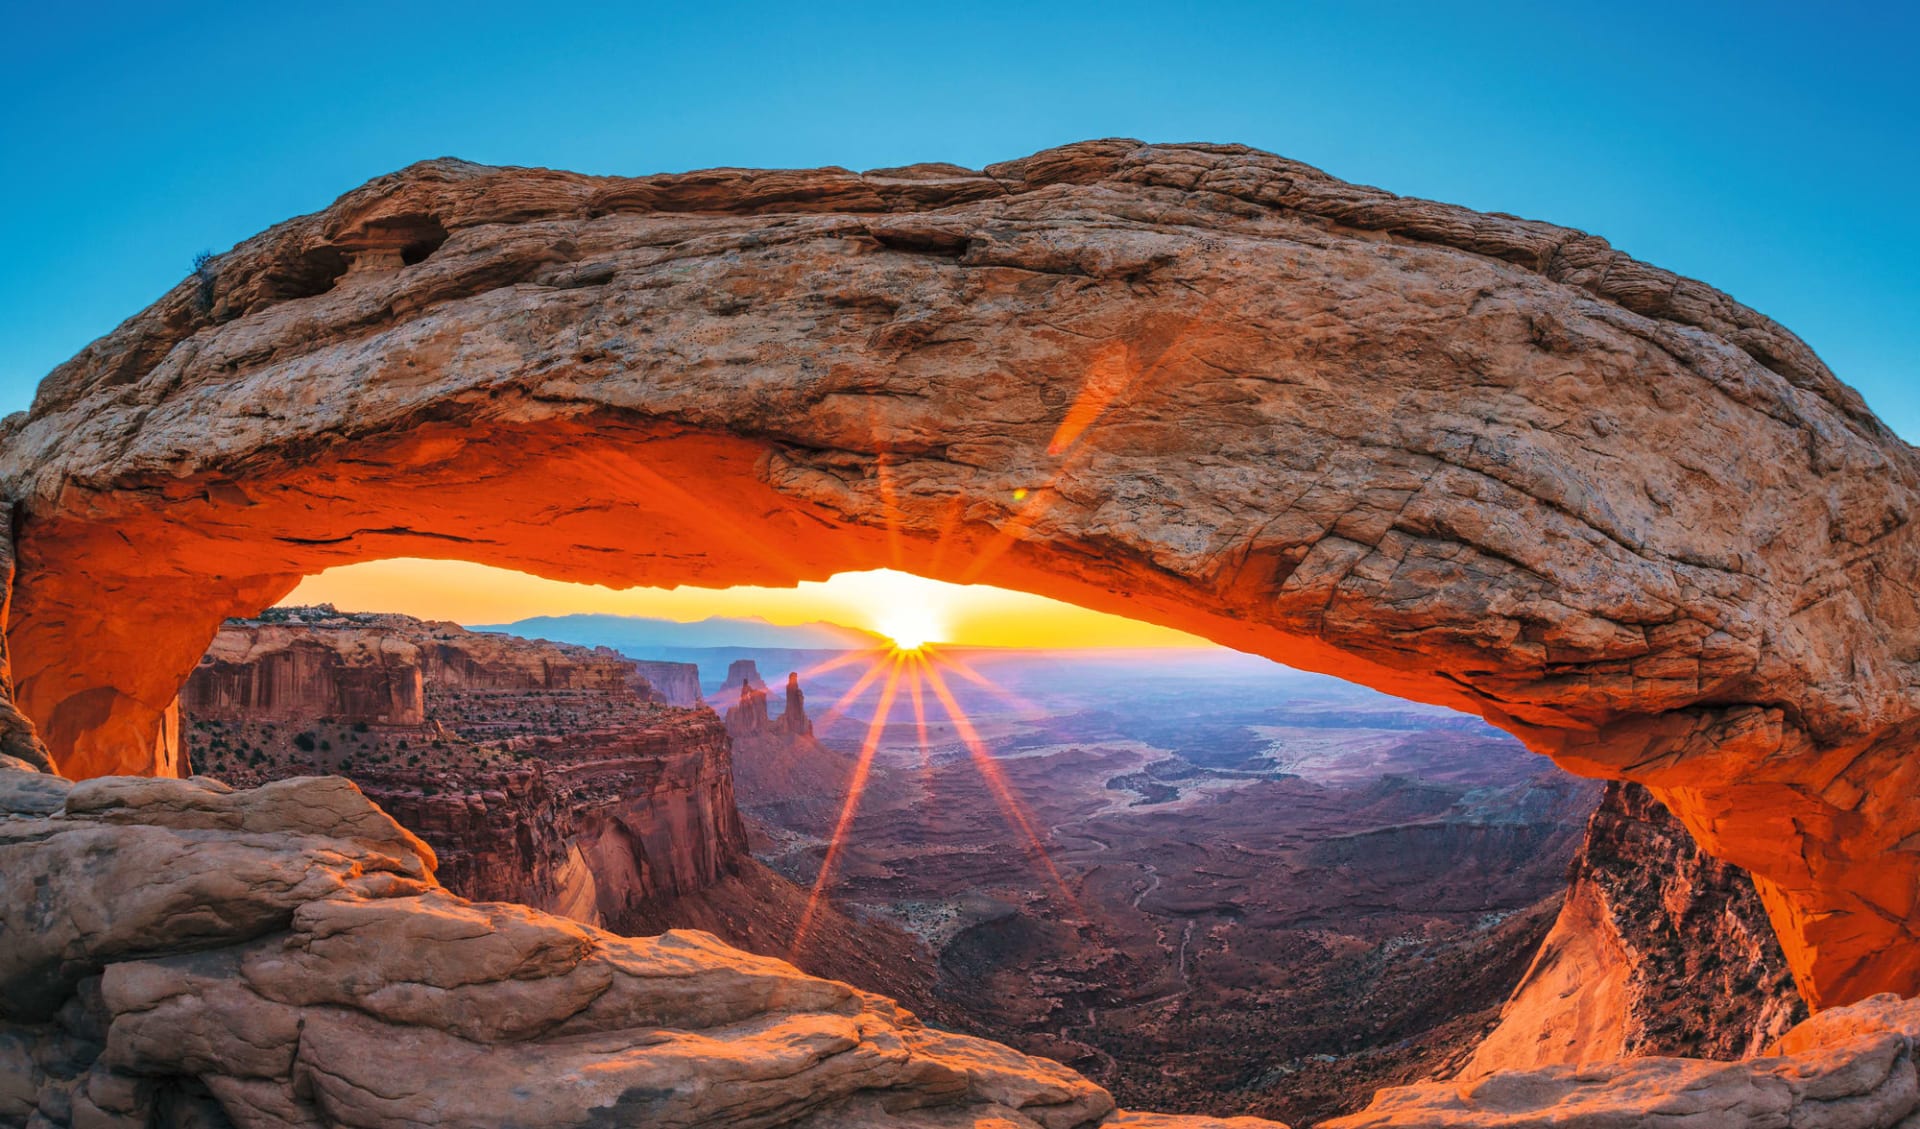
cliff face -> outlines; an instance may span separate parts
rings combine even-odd
[[[783,711],[770,717],[769,694],[753,660],[739,660],[730,665],[728,687],[737,687],[725,716],[727,730],[733,742],[736,791],[743,811],[770,826],[821,832],[831,828],[845,796],[853,761],[846,755],[829,749],[815,738],[797,673],[788,673]],[[888,786],[883,779],[869,784],[884,791]]]
[[[1586,838],[1570,869],[1570,889],[1558,919],[1492,1031],[1458,1076],[1473,1079],[1498,1071],[1651,1055],[1733,1060],[1759,1053],[1807,1013],[1752,881],[1742,870],[1706,855],[1674,816],[1641,786],[1613,782],[1589,821]]]
[[[699,931],[631,939],[514,905],[466,902],[438,885],[433,852],[340,778],[286,780],[239,792],[211,780],[105,778],[76,784],[0,756],[0,922],[33,922],[0,945],[0,1123],[58,1129],[128,1126],[356,1127],[406,1129],[423,1119],[484,1129],[533,1126],[675,1125],[690,1129],[951,1129],[1016,1126],[1050,1129],[1254,1129],[1272,1122],[1116,1113],[1108,1093],[1070,1069],[990,1042],[929,1028],[889,1000],[730,948]],[[1920,1004],[1881,997],[1803,1022],[1778,1043],[1780,1055],[1731,1064],[1657,1058],[1389,1090],[1337,1129],[1516,1129],[1685,1125],[1894,1127],[1920,1104],[1913,1047],[1920,1038]]]
[[[180,694],[182,712],[193,718],[231,720],[245,719],[290,721],[329,716],[355,722],[399,726],[422,726],[426,721],[422,654],[419,647],[380,629],[318,633],[302,628],[263,624],[254,632],[221,631]]]
[[[648,725],[627,727],[583,741],[578,737],[540,738],[516,746],[517,766],[451,777],[380,769],[355,769],[354,779],[401,823],[419,834],[441,854],[443,879],[450,889],[477,899],[513,901],[621,931],[660,902],[701,891],[737,870],[746,853],[745,835],[735,808],[725,730],[708,711],[677,711]]]
[[[805,710],[805,698],[797,672],[789,672],[786,681],[783,712],[777,717],[770,716],[769,692],[757,669],[756,660],[744,659],[730,663],[727,681],[722,686],[717,699],[726,705],[725,721],[729,734],[739,741],[765,737],[800,739],[812,737],[812,724]]]
[[[223,628],[183,694],[189,755],[204,770],[246,784],[311,772],[345,772],[398,819],[434,846],[447,887],[468,897],[512,901],[621,929],[672,899],[705,889],[737,870],[746,854],[745,834],[735,808],[727,732],[711,711],[661,707],[634,663],[608,650],[526,640],[392,615],[344,615],[329,609],[277,609],[264,620],[231,622]],[[409,709],[397,709],[371,688],[412,687]]]
[[[1114,1109],[1108,1093],[1066,1068],[981,1040],[930,1029],[889,1000],[733,949],[700,931],[632,939],[510,904],[465,902],[435,881],[435,854],[340,777],[285,780],[238,792],[210,780],[108,778],[75,785],[0,756],[0,920],[10,927],[0,951],[0,1124],[62,1129],[111,1126],[394,1127],[433,1123],[485,1127],[670,1125],[693,1129],[1007,1126],[1090,1129]]]
[[[627,179],[433,160],[382,178],[239,245],[52,373],[0,438],[0,492],[16,504],[17,576],[7,633],[17,701],[57,764],[78,777],[171,768],[167,709],[222,618],[272,605],[307,575],[356,560],[453,555],[566,580],[615,585],[784,584],[880,566],[1025,590],[1194,632],[1237,648],[1482,715],[1573,770],[1646,783],[1711,851],[1754,872],[1804,991],[1822,1006],[1920,985],[1920,807],[1908,781],[1920,729],[1920,603],[1907,579],[1920,571],[1920,460],[1791,332],[1711,287],[1635,260],[1586,232],[1393,195],[1246,147],[1107,140],[1065,146],[973,172],[945,164],[874,170],[722,170]]]
[[[705,704],[700,688],[697,664],[646,660],[630,660],[638,674],[648,682],[651,692],[666,704],[682,707],[697,707]]]

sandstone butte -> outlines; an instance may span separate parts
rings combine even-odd
[[[1752,872],[1804,997],[1817,1009],[1920,989],[1915,900],[1920,890],[1920,690],[1920,545],[1911,522],[1920,462],[1794,335],[1725,295],[1562,227],[1396,196],[1243,147],[1103,140],[972,171],[946,165],[607,178],[433,160],[385,177],[239,245],[56,370],[0,434],[0,490],[13,508],[5,751],[73,778],[176,772],[178,690],[225,616],[256,612],[323,567],[394,555],[456,558],[608,585],[779,583],[880,566],[1049,594],[1483,716],[1573,771],[1642,782],[1710,852]],[[1911,1078],[1910,1052],[1895,1048],[1886,1078]]]

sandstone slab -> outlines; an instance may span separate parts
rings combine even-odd
[[[430,853],[341,778],[306,778],[236,792],[209,780],[103,778],[79,784],[11,768],[0,779],[0,1124],[54,1127],[232,1125],[245,1129],[308,1127],[667,1125],[719,1129],[796,1125],[999,1125],[1091,1129],[1114,1110],[1106,1092],[1068,1069],[982,1040],[928,1029],[891,1001],[728,947],[699,931],[630,939],[514,905],[468,902],[437,887]]]
[[[1563,227],[1396,196],[1245,147],[1105,141],[1069,146],[983,169],[731,170],[626,179],[433,161],[384,177],[241,244],[171,292],[56,370],[0,439],[0,491],[14,506],[16,575],[7,634],[17,710],[0,714],[0,745],[37,756],[26,718],[70,776],[178,771],[169,705],[224,615],[254,613],[324,567],[396,555],[456,558],[604,584],[785,584],[873,566],[1036,591],[1486,716],[1576,771],[1645,782],[1708,849],[1753,872],[1806,997],[1817,1007],[1920,986],[1920,757],[1920,540],[1913,528],[1920,462],[1793,334],[1730,297]]]

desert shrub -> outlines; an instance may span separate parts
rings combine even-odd
[[[213,265],[213,253],[204,249],[193,257],[193,276],[196,284],[195,303],[201,313],[210,313],[214,304],[217,273]]]
[[[303,752],[312,752],[316,750],[317,742],[315,733],[308,731],[296,735],[293,740],[293,744]]]

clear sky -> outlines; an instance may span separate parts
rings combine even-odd
[[[591,4],[587,3],[43,4],[0,0],[0,409],[24,408],[40,375],[183,278],[196,250],[221,250],[282,218],[316,209],[367,178],[432,155],[630,175],[717,165],[871,167],[937,159],[975,166],[1088,136],[1237,141],[1281,152],[1356,182],[1585,228],[1646,260],[1706,280],[1795,329],[1905,437],[1920,440],[1920,270],[1920,5],[1883,3],[1353,3]]]

